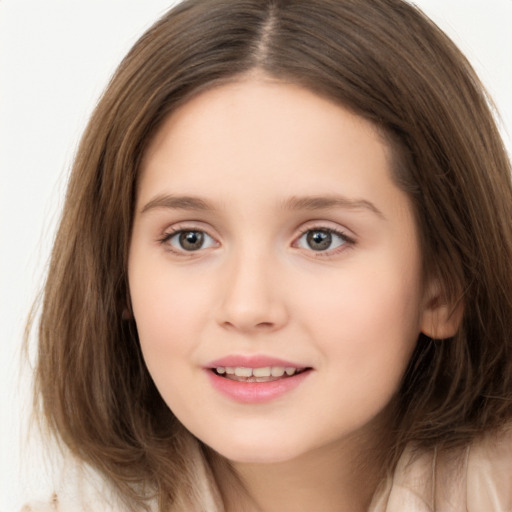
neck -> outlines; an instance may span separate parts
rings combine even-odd
[[[226,512],[308,512],[319,510],[323,512],[338,512],[342,510],[361,512],[368,510],[377,486],[384,476],[382,460],[387,444],[380,439],[371,446],[362,443],[362,439],[351,438],[318,448],[291,460],[269,463],[251,463],[229,462],[215,455],[211,460],[213,469],[225,506]]]

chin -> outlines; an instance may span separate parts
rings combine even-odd
[[[304,446],[285,444],[283,440],[272,442],[268,440],[258,440],[254,439],[238,440],[232,438],[223,443],[215,442],[206,444],[224,458],[233,463],[246,464],[274,464],[281,463],[292,460],[304,453]]]

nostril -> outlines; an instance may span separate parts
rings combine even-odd
[[[271,322],[261,322],[257,324],[256,327],[269,328],[273,327],[273,323]]]

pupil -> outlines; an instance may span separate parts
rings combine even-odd
[[[307,234],[307,240],[308,244],[313,250],[318,251],[324,250],[329,248],[332,242],[332,236],[329,232],[321,231],[313,231]]]
[[[179,237],[180,244],[183,249],[191,251],[195,250],[200,249],[203,243],[204,235],[200,232],[186,231],[188,232],[182,232]]]

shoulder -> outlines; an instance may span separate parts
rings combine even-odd
[[[411,448],[405,450],[392,476],[384,483],[375,498],[369,512],[432,512],[439,510],[446,512],[512,512],[512,426],[497,433],[487,434],[476,440],[468,447],[440,454],[435,450],[428,452],[420,452]]]
[[[24,505],[20,512],[55,512],[61,510],[60,508],[51,501],[47,502],[48,503],[42,502],[35,502],[28,504]]]
[[[84,500],[76,498],[72,499],[59,499],[55,493],[49,501],[37,501],[31,502],[23,506],[19,512],[96,512],[101,510],[103,512],[121,512],[126,509],[120,504],[113,504],[110,500],[96,499],[90,499]]]
[[[49,498],[43,498],[36,501],[32,501],[24,505],[19,512],[125,512],[126,508],[122,502],[116,496],[108,486],[104,485],[102,481],[98,480],[93,481],[81,470],[76,472],[82,477],[79,479],[70,471],[68,474],[69,478],[61,484],[56,486],[57,492],[53,492]]]
[[[114,500],[108,496],[89,495],[85,496],[78,490],[75,495],[71,496],[53,494],[49,500],[35,501],[28,503],[21,508],[20,512],[96,512],[100,511],[105,512],[126,512],[126,507],[120,500]],[[154,508],[150,509],[155,512]]]
[[[40,501],[34,502],[24,505],[20,512],[66,512],[65,508],[62,508],[56,493],[53,493],[50,499],[46,502]]]
[[[489,434],[471,446],[468,453],[466,482],[467,486],[468,512],[477,512],[481,510],[501,512],[508,512],[512,510],[512,425],[498,434]]]

